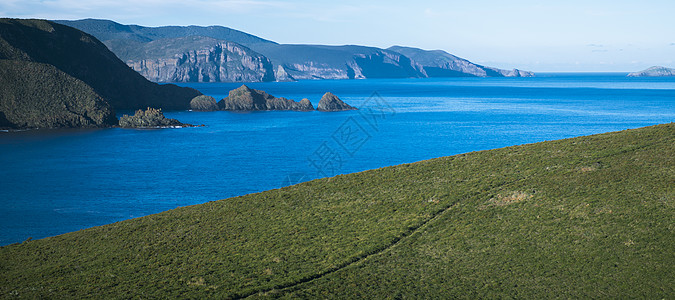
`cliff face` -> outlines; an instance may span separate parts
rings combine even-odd
[[[31,61],[52,65],[67,74],[82,81],[89,86],[116,109],[133,109],[151,107],[170,109],[187,109],[191,98],[201,94],[197,91],[189,88],[183,88],[173,85],[159,85],[149,81],[122,62],[107,47],[92,36],[73,28],[43,20],[32,20],[0,19],[0,59]]]
[[[312,61],[308,61],[303,63],[292,63],[281,65],[277,67],[285,72],[281,74],[279,81],[288,81],[288,78],[292,78],[292,80],[324,79],[353,79],[353,75],[351,77],[349,69],[346,64],[344,67],[337,67],[319,62]]]
[[[383,50],[368,54],[358,53],[354,55],[355,66],[354,71],[358,71],[364,78],[421,78],[428,77],[423,67],[413,61],[409,58],[396,52],[386,51]]]
[[[633,77],[656,77],[675,76],[675,69],[658,66],[654,66],[649,68],[639,72],[637,72],[630,73],[626,76]]]
[[[429,77],[531,77],[535,74],[527,71],[523,71],[516,69],[510,70],[506,70],[478,65],[467,60],[453,55],[441,50],[425,50],[409,47],[394,46],[387,49],[389,50],[403,54],[416,62],[422,66]]]
[[[399,53],[373,47],[355,46],[296,45],[272,44],[258,44],[251,47],[256,51],[269,58],[276,67],[277,81],[285,81],[288,77],[296,80],[317,79],[353,79],[376,78],[408,78],[427,77],[424,69],[418,64]]]
[[[271,62],[265,57],[239,44],[205,37],[196,37],[195,36],[158,40],[136,45],[113,42],[106,43],[110,49],[117,53],[121,53],[120,58],[126,61],[129,66],[149,80],[159,82],[262,82],[275,80],[274,70]]]

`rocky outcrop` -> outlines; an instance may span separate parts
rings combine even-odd
[[[118,124],[113,108],[98,94],[88,85],[82,81],[71,76],[51,65],[19,60],[0,60],[0,128],[22,129],[29,128],[96,127],[108,127]]]
[[[290,74],[288,74],[283,66],[279,65],[278,65],[276,70],[275,73],[275,77],[276,81],[280,82],[284,82],[295,81],[295,77],[294,79]]]
[[[133,116],[125,115],[122,116],[119,121],[119,126],[123,128],[169,128],[190,127],[194,127],[193,125],[181,123],[181,122],[175,119],[166,118],[160,109],[148,108],[145,110],[137,110]]]
[[[675,76],[675,69],[671,68],[661,67],[663,66],[654,66],[639,72],[636,72],[630,73],[626,76],[633,77],[660,77]]]
[[[277,98],[263,91],[252,89],[243,84],[241,87],[230,91],[228,96],[217,103],[221,110],[238,111],[275,110],[309,111],[314,110],[313,106],[306,98],[299,102],[284,98]]]
[[[287,99],[282,97],[280,98],[273,98],[267,100],[267,110],[280,110],[303,111],[311,111],[315,109],[308,99],[302,99],[299,103],[291,99]]]
[[[193,89],[180,87],[173,85],[159,85],[149,81],[139,74],[133,71],[104,45],[92,36],[76,29],[48,21],[39,20],[0,19],[0,59],[30,61],[52,65],[61,71],[85,83],[108,102],[114,109],[134,109],[148,107],[158,107],[166,109],[188,109],[190,99],[202,94]]]
[[[213,97],[204,95],[200,95],[192,99],[190,103],[190,109],[194,111],[213,111],[220,110],[216,101]]]
[[[395,52],[383,50],[368,54],[359,53],[354,55],[355,66],[359,69],[359,73],[365,78],[421,78],[428,77],[423,67],[406,56]]]
[[[523,71],[515,69],[511,70],[506,70],[478,65],[467,60],[453,55],[441,50],[425,50],[409,47],[394,46],[387,49],[403,54],[408,57],[423,67],[428,77],[533,77],[534,73],[527,71]]]
[[[338,111],[353,110],[358,109],[347,104],[330,92],[326,92],[322,97],[317,107],[317,111],[331,112]]]
[[[284,68],[285,73],[291,78],[298,80],[311,80],[328,79],[332,80],[341,79],[351,79],[349,70],[345,67],[334,67],[320,62],[310,61],[306,61],[308,62],[287,64],[279,67]],[[279,81],[284,81],[283,79]]]
[[[265,57],[241,45],[231,42],[217,40],[212,38],[191,36],[178,38],[157,40],[139,45],[114,43],[106,43],[115,53],[124,53],[120,57],[133,69],[151,81],[160,82],[266,82],[275,80],[275,73],[271,62]],[[125,47],[129,49],[120,49]]]

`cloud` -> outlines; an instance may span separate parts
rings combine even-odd
[[[188,25],[202,23],[194,20],[221,20],[233,15],[249,15],[282,11],[288,6],[286,2],[281,2],[265,0],[145,0],[141,1],[135,0],[102,0],[92,1],[70,0],[2,0],[0,4],[0,15],[22,18],[65,19],[75,19],[92,18],[109,19],[124,23],[129,22],[145,25],[169,25],[153,23],[171,23],[171,25]]]
[[[675,46],[675,43],[671,43],[668,45],[672,46]]]
[[[601,44],[600,44],[589,44],[585,45],[588,47],[601,48],[605,46]]]

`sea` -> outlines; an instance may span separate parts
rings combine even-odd
[[[246,84],[276,96],[298,100],[308,98],[316,105],[323,94],[330,91],[359,110],[339,112],[222,112],[166,111],[165,116],[203,127],[168,129],[134,129],[34,130],[15,132],[0,132],[0,246],[48,237],[161,212],[179,207],[198,204],[282,187],[310,180],[481,150],[623,130],[675,121],[675,77],[636,78],[626,77],[626,73],[605,73],[559,74],[549,73],[530,78],[482,78],[319,80]],[[192,87],[219,100],[242,83],[187,83],[179,85]],[[119,115],[133,113],[120,110]]]

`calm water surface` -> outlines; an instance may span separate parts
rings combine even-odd
[[[675,78],[628,78],[623,74],[543,74],[533,78],[481,78],[309,81],[283,83],[255,83],[248,86],[266,91],[276,96],[296,99],[309,98],[315,106],[324,92],[331,91],[350,104],[370,109],[333,113],[309,112],[266,112],[244,113],[218,112],[165,112],[167,116],[189,123],[207,125],[196,128],[149,130],[116,129],[35,131],[0,133],[0,245],[21,242],[29,237],[41,238],[155,213],[182,206],[196,204],[276,188],[306,180],[473,151],[647,126],[675,121]],[[242,84],[222,83],[186,84],[218,99]]]

